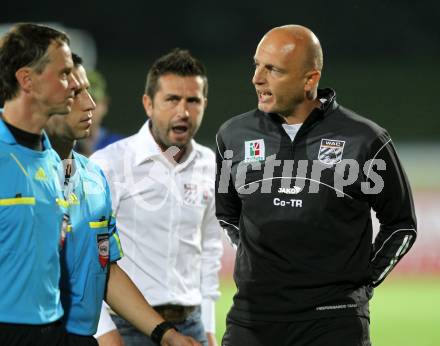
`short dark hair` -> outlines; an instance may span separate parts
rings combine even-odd
[[[158,81],[161,76],[169,74],[174,74],[185,77],[188,76],[198,76],[202,77],[204,83],[203,92],[204,96],[206,97],[208,93],[208,83],[206,70],[202,63],[191,55],[189,51],[176,48],[172,50],[172,51],[156,60],[152,67],[150,69],[147,75],[145,90],[145,92],[152,100],[158,89]]]
[[[83,59],[77,54],[72,52],[72,60],[75,67],[78,67],[79,65],[83,65]]]
[[[70,43],[69,37],[64,33],[50,27],[46,26],[28,23],[17,23],[0,39],[0,98],[6,101],[14,98],[18,91],[18,82],[15,76],[16,71],[23,67],[29,67],[34,68],[37,73],[41,73],[49,61],[47,54],[48,47],[54,42],[61,44],[65,43],[69,45]]]

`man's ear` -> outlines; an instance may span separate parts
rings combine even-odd
[[[152,114],[153,106],[153,100],[146,94],[144,94],[142,98],[142,100],[143,106],[147,115],[149,116]]]
[[[29,93],[32,89],[33,85],[32,72],[31,68],[27,67],[22,67],[15,72],[15,76],[20,87],[24,92]]]
[[[321,76],[321,72],[317,70],[313,70],[306,73],[306,82],[304,87],[304,91],[307,93],[308,93],[317,89]]]

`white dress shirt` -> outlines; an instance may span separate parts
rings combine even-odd
[[[118,263],[128,274],[152,306],[167,304],[175,304],[187,306],[202,304],[202,320],[207,332],[215,332],[214,302],[219,296],[218,274],[222,252],[221,229],[215,217],[214,185],[215,173],[215,156],[211,150],[191,140],[183,162],[176,164],[167,159],[152,136],[147,121],[137,134],[112,144],[92,155],[91,159],[100,165],[106,176],[111,189],[113,209],[116,215],[124,256]]]

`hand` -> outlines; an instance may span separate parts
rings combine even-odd
[[[161,343],[161,346],[202,346],[201,344],[190,337],[182,335],[175,330],[173,329],[169,329],[163,336]]]
[[[208,342],[208,346],[217,346],[217,342],[215,336],[215,334],[210,332],[207,332],[206,334]]]

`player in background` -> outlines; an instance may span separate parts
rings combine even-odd
[[[204,66],[187,51],[176,49],[158,59],[148,72],[143,104],[149,118],[137,134],[112,144],[90,156],[101,166],[109,181],[113,202],[124,247],[125,255],[120,264],[140,289],[143,295],[166,320],[175,323],[182,334],[192,336],[204,345],[215,346],[215,300],[219,295],[218,273],[222,251],[221,230],[215,217],[214,199],[215,155],[210,149],[199,144],[193,138],[201,123],[207,103],[208,82]],[[119,315],[111,312],[111,317],[116,324],[127,346],[153,344],[151,340],[142,335],[129,323]],[[104,310],[100,322],[100,345],[106,346],[116,332]]]

